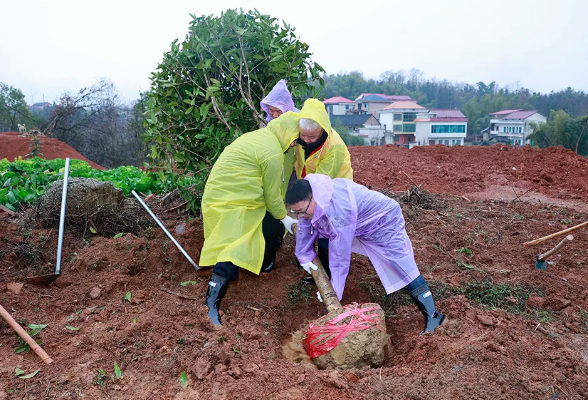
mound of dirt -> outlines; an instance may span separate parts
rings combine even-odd
[[[375,189],[385,188],[396,191],[409,189],[412,181],[430,192],[464,196],[473,200],[496,199],[512,200],[516,198],[537,203],[551,203],[588,212],[588,159],[561,147],[552,147],[541,149],[526,147],[515,150],[507,146],[491,146],[448,147],[441,145],[416,147],[411,150],[390,145],[382,147],[351,147],[350,151],[355,181]]]
[[[12,162],[19,157],[25,158],[26,155],[30,153],[30,137],[22,137],[16,132],[0,132],[0,159],[7,159]],[[89,160],[82,155],[70,146],[63,142],[53,138],[43,137],[42,140],[43,143],[41,147],[42,158],[49,160],[57,158],[63,159],[67,158],[85,161],[94,169],[104,169],[103,167]]]

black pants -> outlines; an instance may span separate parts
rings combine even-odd
[[[329,265],[329,239],[325,238],[318,238],[318,257],[329,279],[331,278],[331,273]]]
[[[267,265],[275,259],[277,251],[281,248],[285,232],[285,228],[281,221],[276,219],[267,211],[262,223],[262,231],[265,241],[265,249],[262,267]],[[213,273],[223,277],[229,280],[235,280],[238,278],[239,268],[231,262],[218,262],[213,269]]]

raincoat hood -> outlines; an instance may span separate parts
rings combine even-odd
[[[287,151],[290,147],[291,143],[295,141],[299,136],[299,114],[289,111],[279,117],[279,118],[271,120],[268,124],[265,129],[274,134],[280,143],[283,152]]]
[[[316,122],[330,135],[332,129],[329,117],[326,110],[325,105],[317,99],[309,99],[306,100],[302,109],[300,112],[300,118],[304,118],[312,120]]]
[[[300,112],[295,106],[291,94],[287,88],[286,84],[286,80],[282,79],[277,83],[266,97],[261,100],[260,104],[261,108],[265,111],[267,115],[266,119],[268,122],[274,120],[270,113],[269,107],[271,106],[275,107],[279,109],[284,113],[289,112],[287,111]]]
[[[326,214],[333,195],[333,180],[329,176],[321,174],[308,174],[305,178],[311,185],[313,197],[316,203],[315,211],[312,220],[314,222]]]

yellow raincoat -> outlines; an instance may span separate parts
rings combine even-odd
[[[353,171],[351,167],[350,156],[347,147],[339,135],[331,126],[330,120],[323,103],[316,99],[307,99],[299,115],[302,118],[310,119],[316,122],[328,133],[328,137],[323,146],[318,149],[309,157],[305,160],[305,153],[301,145],[297,145],[295,149],[296,162],[295,163],[297,178],[301,180],[304,170],[306,174],[317,173],[327,175],[333,178],[345,178],[353,180]]]
[[[213,167],[205,187],[202,202],[205,241],[201,253],[199,264],[205,266],[214,265],[218,262],[230,262],[259,275],[262,264],[265,244],[262,232],[262,222],[267,210],[277,219],[285,218],[287,212],[283,201],[289,178],[292,172],[294,158],[292,154],[284,154],[299,135],[298,125],[299,113],[287,112],[278,118],[270,121],[266,127],[243,135],[226,147]]]

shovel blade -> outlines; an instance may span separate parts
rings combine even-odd
[[[546,261],[539,258],[539,256],[538,255],[536,261],[535,265],[535,269],[542,270],[547,270],[547,268]]]
[[[59,276],[60,275],[46,275],[42,276],[38,276],[32,277],[26,279],[27,283],[35,285],[47,285],[56,280]]]

